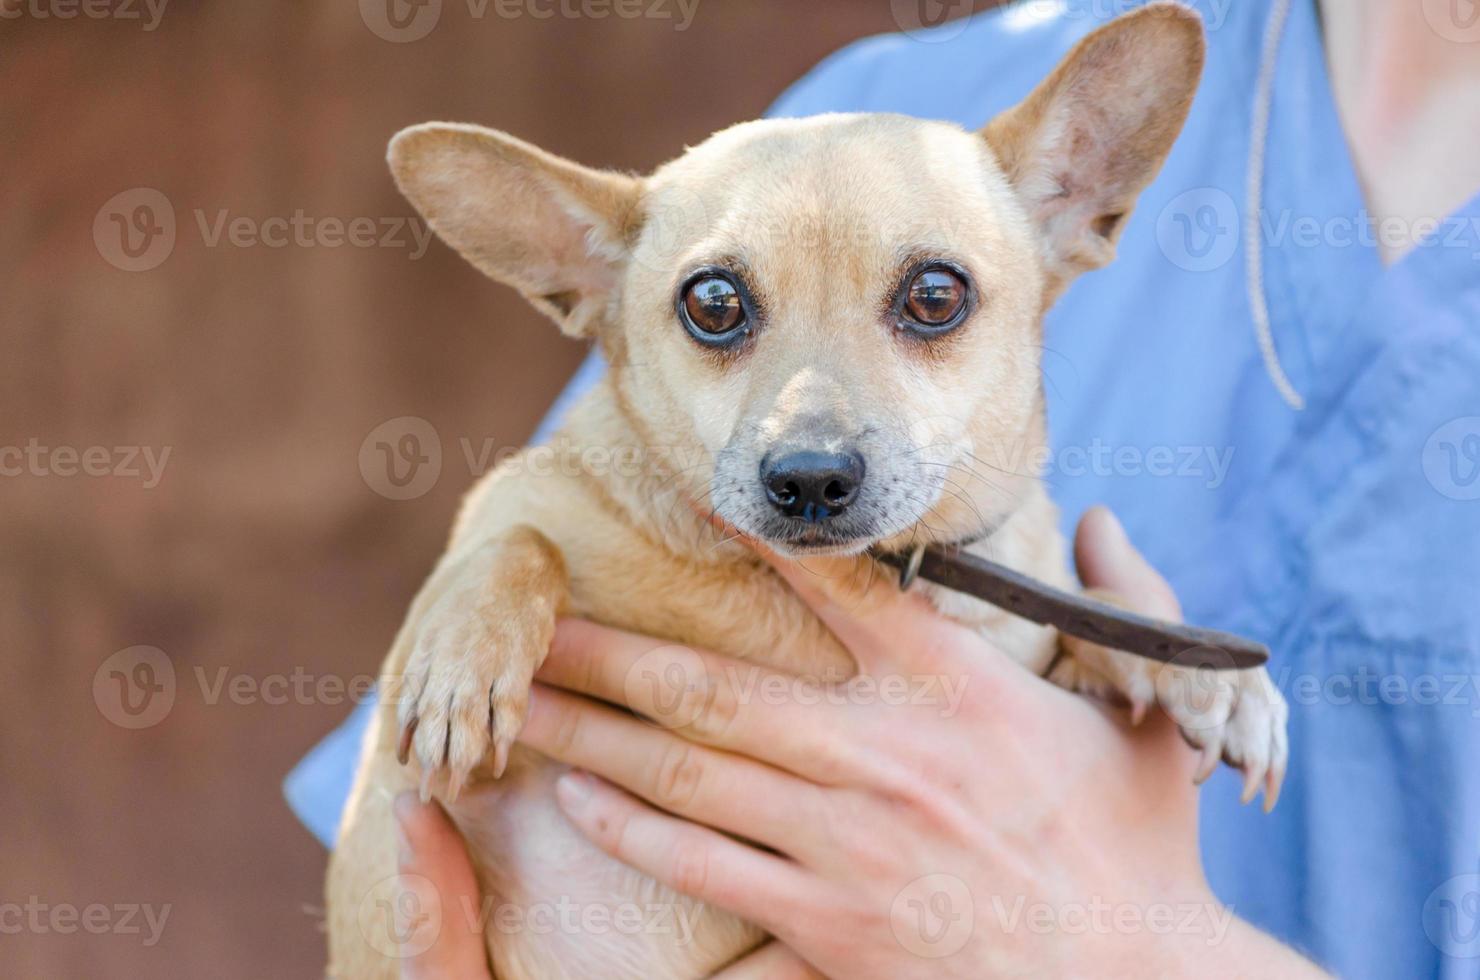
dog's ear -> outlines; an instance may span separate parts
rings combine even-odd
[[[469,125],[431,123],[404,129],[390,142],[388,159],[397,184],[441,238],[489,276],[516,288],[572,336],[589,336],[602,316],[627,256],[641,193],[641,181],[633,176],[585,168],[504,133]]]
[[[1185,121],[1201,75],[1205,46],[1201,18],[1179,3],[1155,3],[1109,23],[1083,39],[1048,78],[1021,103],[994,119],[982,132],[1037,227],[1050,276],[1050,297],[1080,273],[1103,265],[1115,256],[1115,243],[1139,193],[1154,179]]]

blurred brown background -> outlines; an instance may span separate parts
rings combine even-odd
[[[374,220],[411,216],[383,166],[384,143],[401,126],[433,118],[484,121],[590,164],[646,170],[725,124],[758,115],[783,87],[845,41],[896,27],[890,0],[700,0],[685,31],[670,19],[498,17],[526,5],[445,0],[439,23],[414,43],[386,40],[385,0],[168,3],[160,17],[143,1],[0,0],[0,510],[0,617],[6,652],[0,714],[0,975],[33,977],[312,977],[323,964],[318,918],[325,853],[282,803],[279,782],[299,756],[346,715],[350,705],[331,688],[274,689],[273,678],[343,681],[374,672],[413,592],[440,549],[459,495],[473,479],[462,448],[518,446],[584,353],[505,289],[487,282],[438,242],[421,254],[405,229],[387,246],[336,245],[332,223],[307,225],[320,245],[209,242],[223,216],[277,238],[267,218]],[[400,415],[426,418],[443,441],[442,477],[425,495],[399,502],[377,493],[360,473],[360,446],[379,424]],[[139,644],[164,651],[178,685],[163,717],[121,714],[114,683],[158,680],[157,662],[105,660]],[[170,907],[161,938],[149,947],[149,923],[121,906]],[[174,248],[155,232],[170,210],[176,217]],[[140,217],[144,187],[168,203]]]

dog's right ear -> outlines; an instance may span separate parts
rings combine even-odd
[[[470,125],[430,123],[404,129],[390,141],[388,160],[397,184],[442,239],[490,277],[515,287],[572,336],[589,336],[604,313],[636,230],[641,181],[633,176],[583,167],[504,133]]]
[[[1039,231],[1050,280],[1047,294],[1051,297],[1079,273],[1105,265],[1115,255],[1115,245],[1139,194],[1158,173],[1187,117],[1201,75],[1205,44],[1200,16],[1181,3],[1162,0],[1118,18],[1085,37],[1023,102],[994,119],[982,132]]]

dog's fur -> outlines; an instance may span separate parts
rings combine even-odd
[[[484,891],[496,904],[688,902],[600,854],[568,826],[553,803],[554,763],[511,745],[523,720],[529,686],[561,615],[580,616],[808,676],[845,676],[854,665],[835,639],[751,550],[714,532],[711,516],[792,556],[987,537],[973,547],[1049,583],[1072,588],[1054,509],[1035,473],[987,468],[977,456],[987,446],[1044,444],[1040,359],[1041,314],[1076,274],[1106,264],[1134,200],[1159,169],[1184,121],[1200,75],[1204,46],[1198,18],[1174,4],[1156,4],[1111,23],[1084,40],[1028,99],[975,134],[950,124],[886,115],[842,115],[747,123],[721,132],[645,178],[585,169],[504,134],[465,125],[427,124],[398,134],[389,155],[398,184],[441,237],[491,277],[516,287],[570,335],[596,339],[611,367],[553,440],[560,465],[532,466],[526,456],[491,472],[467,498],[446,554],[416,600],[384,666],[388,692],[371,727],[328,879],[331,976],[393,977],[397,964],[367,941],[358,922],[368,896],[397,869],[391,798],[426,780],[465,833]],[[1284,768],[1284,705],[1263,670],[1240,674],[1220,724],[1197,723],[1177,685],[1155,685],[1157,664],[1068,639],[958,594],[927,588],[940,610],[980,629],[1027,668],[1052,678],[1074,689],[1162,705],[1213,760],[1222,755],[1272,800]],[[667,936],[488,934],[489,954],[499,977],[704,977],[760,941],[758,929],[708,907],[696,910],[691,943]],[[763,455],[779,448],[846,445],[862,452],[868,465],[849,540],[827,543],[798,534],[769,507],[756,472]],[[968,272],[980,295],[967,322],[933,341],[904,335],[884,312],[910,264],[923,256],[953,261]],[[741,347],[720,353],[694,342],[675,315],[675,292],[696,267],[729,267],[752,289],[759,316]],[[414,719],[410,766],[396,763],[398,740]]]

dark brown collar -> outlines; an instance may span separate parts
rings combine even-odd
[[[1230,633],[1164,621],[1129,612],[1092,598],[1058,589],[992,561],[967,552],[963,546],[918,546],[907,554],[874,554],[877,559],[901,571],[901,589],[908,589],[917,577],[983,600],[1027,620],[1051,626],[1068,635],[1144,657],[1185,667],[1201,667],[1216,670],[1247,669],[1265,664],[1270,653],[1264,645]]]

